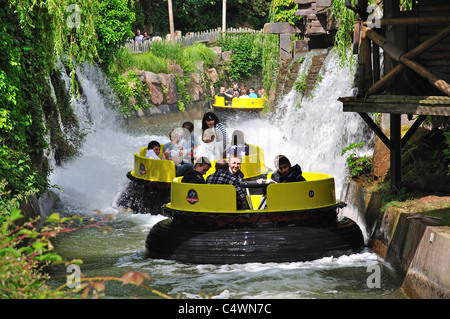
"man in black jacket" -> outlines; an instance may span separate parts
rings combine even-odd
[[[305,179],[302,175],[301,167],[297,164],[292,167],[288,158],[284,156],[279,156],[275,161],[276,163],[277,171],[272,174],[272,180],[278,183],[289,182],[296,182],[305,181]]]
[[[182,179],[181,182],[186,183],[192,183],[205,184],[205,180],[203,176],[210,169],[211,165],[211,164],[208,158],[204,157],[200,157],[196,162],[194,168],[185,174]]]

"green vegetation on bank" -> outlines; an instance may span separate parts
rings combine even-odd
[[[358,0],[332,0],[332,11],[337,23],[338,27],[335,39],[334,49],[338,52],[340,59],[340,66],[347,66],[355,63],[353,56],[350,52],[351,45],[353,41],[353,34],[355,26],[361,19],[355,11],[347,8],[347,4],[355,8],[358,8]],[[412,10],[413,4],[416,0],[399,0],[400,11],[408,11]],[[374,0],[368,0],[368,13],[371,14],[377,5],[382,5],[382,1]]]
[[[436,196],[448,195],[448,187],[450,183],[450,132],[446,132],[439,125],[439,119],[434,119],[434,123],[438,125],[438,129],[431,131],[421,128],[415,133],[404,147],[402,154],[402,184],[396,188],[391,185],[389,177],[390,171],[384,172],[385,175],[375,178],[373,170],[373,157],[363,156],[357,152],[364,142],[350,144],[342,150],[342,155],[347,157],[348,168],[352,178],[364,184],[371,192],[375,192],[380,195],[384,205],[383,210],[392,207],[402,208],[411,213],[418,212],[431,217],[442,226],[450,226],[450,201],[445,202],[445,196],[442,201]],[[402,133],[406,133],[406,126]],[[378,161],[383,157],[378,156]],[[426,123],[430,125],[430,119]]]
[[[121,42],[131,33],[131,24],[134,20],[134,14],[128,10],[129,0],[90,1],[84,0],[74,1],[68,0],[39,2],[31,0],[7,0],[0,8],[0,221],[1,225],[0,240],[0,298],[51,298],[60,296],[45,285],[46,277],[42,270],[47,263],[61,259],[51,251],[52,247],[47,237],[36,232],[36,221],[21,216],[20,207],[34,196],[38,197],[47,189],[50,170],[45,154],[52,149],[57,161],[76,153],[76,141],[69,141],[63,131],[77,126],[67,97],[60,93],[65,89],[56,66],[62,62],[72,82],[72,91],[77,92],[76,63],[90,62],[107,63],[108,57],[113,56]],[[53,89],[58,101],[54,100]]]
[[[196,62],[205,61],[205,67],[211,67],[217,59],[216,53],[203,44],[196,42],[193,46],[185,47],[178,43],[173,43],[164,41],[159,43],[153,43],[151,51],[140,54],[134,54],[126,49],[119,49],[114,59],[107,70],[110,82],[117,94],[120,101],[119,110],[126,116],[130,116],[131,112],[136,109],[145,109],[152,106],[150,99],[151,92],[149,91],[147,86],[138,80],[136,70],[141,70],[156,73],[174,73],[178,91],[181,95],[181,100],[178,101],[178,106],[180,110],[184,110],[186,105],[192,100],[187,89],[191,79],[185,75],[196,71]],[[176,72],[174,67],[178,65],[184,73],[182,74]],[[130,102],[130,96],[133,96],[134,104]],[[133,83],[132,87],[128,83]]]

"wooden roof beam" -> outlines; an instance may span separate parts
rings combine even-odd
[[[446,116],[450,116],[450,97],[444,96],[416,96],[394,95],[370,95],[365,98],[351,97],[341,97],[337,100],[343,102],[343,112],[358,112],[402,114],[429,115]]]
[[[450,16],[438,16],[436,17],[415,17],[393,18],[383,18],[378,21],[381,27],[387,26],[400,25],[412,25],[416,24],[420,25],[441,24],[445,24],[450,23]],[[362,25],[367,26],[373,24],[373,21],[364,21]]]
[[[405,52],[399,49],[393,44],[389,42],[382,36],[376,32],[372,29],[363,26],[363,37],[366,37],[370,39],[380,47],[395,60],[403,64],[426,79],[432,84],[436,87],[442,92],[449,96],[450,96],[450,85],[444,80],[439,78],[418,63],[414,61],[409,58],[404,54]]]
[[[450,25],[432,37],[428,39],[412,50],[405,54],[405,57],[413,59],[418,56],[422,53],[436,44],[450,34]],[[395,67],[381,79],[375,83],[369,88],[368,93],[369,95],[373,94],[386,85],[390,81],[400,73],[406,66],[402,64],[400,64]]]

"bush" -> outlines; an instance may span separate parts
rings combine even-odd
[[[358,150],[366,143],[361,142],[359,143],[353,143],[342,149],[341,156],[345,155],[348,151],[352,153],[347,157],[347,162],[351,175],[355,178],[359,176],[365,176],[371,178],[373,177],[372,169],[373,167],[373,157],[361,156]]]
[[[15,197],[8,201],[2,201],[0,204],[0,223],[1,227],[0,234],[0,298],[5,299],[40,298],[48,298],[61,297],[62,293],[53,293],[51,289],[44,283],[49,277],[41,272],[43,267],[47,265],[52,261],[58,261],[62,260],[60,256],[50,251],[52,247],[47,234],[40,234],[36,231],[35,222],[31,221],[26,222],[21,226],[19,222],[23,220],[23,216],[18,208],[20,201],[34,193],[31,191]],[[5,183],[0,182],[0,195],[3,196],[5,191]]]
[[[29,299],[72,298],[103,297],[107,281],[119,281],[124,285],[130,283],[148,290],[168,300],[169,296],[144,284],[145,279],[150,280],[150,275],[133,271],[126,271],[122,277],[100,277],[86,278],[80,273],[79,285],[70,290],[66,290],[67,282],[56,289],[49,287],[46,282],[51,278],[44,271],[44,267],[53,264],[63,263],[67,265],[80,264],[82,260],[63,261],[62,257],[53,252],[53,246],[50,239],[60,234],[75,231],[82,228],[95,227],[103,231],[111,229],[100,224],[111,219],[109,215],[103,216],[99,211],[101,218],[97,222],[90,224],[83,224],[83,219],[77,216],[62,218],[56,213],[49,216],[44,226],[38,231],[36,226],[39,219],[24,221],[23,216],[17,206],[22,197],[18,196],[7,203],[3,203],[0,213],[0,299]],[[5,183],[0,183],[0,195],[3,195]],[[74,226],[76,222],[80,222],[78,226]]]
[[[236,81],[239,81],[257,74],[262,70],[262,46],[263,42],[261,38],[251,34],[227,34],[225,38],[218,41],[218,45],[221,46],[224,51],[232,51],[231,61],[228,72],[231,78]]]
[[[119,50],[114,61],[109,67],[109,80],[122,104],[118,108],[125,116],[129,116],[133,109],[130,105],[129,100],[133,96],[136,103],[133,108],[144,109],[152,105],[149,103],[150,97],[147,87],[143,87],[137,79],[135,70],[143,70],[155,73],[169,73],[174,65],[180,65],[185,74],[196,71],[195,62],[204,61],[207,67],[212,66],[217,58],[216,53],[202,43],[195,43],[193,46],[185,47],[178,43],[174,43],[163,41],[158,43],[153,43],[151,51],[141,54],[134,54],[124,48]],[[189,77],[175,74],[178,93],[182,96],[178,103],[179,110],[184,110],[186,105],[191,102],[191,98],[188,92],[187,88],[190,82]],[[128,82],[135,82],[133,90],[130,87]],[[127,77],[122,75],[128,71]]]

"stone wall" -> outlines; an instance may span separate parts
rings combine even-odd
[[[186,105],[186,109],[198,108],[200,104],[204,107],[210,107],[209,101],[212,101],[215,95],[220,76],[219,73],[226,72],[223,69],[224,62],[230,59],[231,52],[223,52],[220,47],[211,48],[218,56],[215,67],[206,68],[203,61],[196,63],[196,72],[185,74],[179,65],[175,65],[171,67],[171,73],[167,74],[163,73],[155,73],[144,70],[137,70],[138,77],[139,81],[145,84],[151,94],[150,102],[153,106],[146,109],[137,109],[135,115],[138,117],[154,117],[160,115],[165,115],[169,113],[179,112],[178,101],[182,99],[181,93],[177,89],[176,77],[187,77],[189,84],[186,89],[191,98],[191,105]],[[134,106],[135,102],[133,99],[130,101]],[[134,85],[130,81],[130,86]]]
[[[363,228],[367,231],[367,246],[394,269],[402,284],[401,289],[408,298],[433,299],[450,299],[450,226],[439,226],[436,220],[426,216],[422,213],[430,209],[428,205],[419,205],[419,201],[450,202],[450,197],[446,196],[442,197],[435,196],[422,198],[416,202],[411,202],[408,207],[390,207],[382,211],[384,205],[380,195],[376,192],[369,191],[363,186],[350,181],[343,199],[349,205],[344,210],[343,214],[353,219]],[[359,212],[358,216],[348,216],[347,211],[355,210]]]

